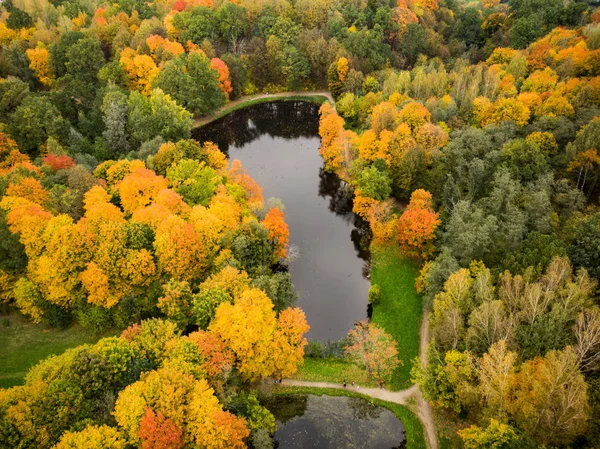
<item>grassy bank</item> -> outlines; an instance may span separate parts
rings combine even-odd
[[[382,290],[381,302],[373,307],[372,321],[396,338],[399,357],[404,363],[395,370],[390,383],[385,386],[394,392],[411,386],[410,375],[413,359],[419,355],[420,341],[420,329],[422,318],[422,302],[414,287],[415,280],[418,275],[418,267],[414,261],[403,256],[396,243],[384,246],[372,247],[372,265],[371,280],[372,284],[379,284]],[[344,380],[354,380],[357,384],[367,386],[377,386],[368,379],[365,372],[350,362],[337,359],[322,359],[305,357],[304,364],[293,378],[301,380],[340,383]]]
[[[38,362],[50,356],[59,354],[70,348],[87,343],[95,343],[103,336],[92,336],[89,331],[78,326],[73,326],[63,330],[46,328],[45,326],[33,324],[19,314],[14,313],[7,316],[0,316],[0,388],[6,388],[16,385],[22,385],[28,370]],[[115,335],[116,330],[109,334]]]
[[[261,97],[255,98],[255,96],[251,96],[245,100],[243,98],[223,107],[212,115],[199,117],[194,121],[194,127],[197,127],[205,125],[221,118],[237,110],[242,109],[257,104],[278,101],[306,101],[321,104],[329,100],[323,95],[313,95],[291,94],[287,95],[281,94],[283,95]]]
[[[273,394],[279,395],[292,394],[306,394],[336,396],[345,396],[362,398],[377,406],[385,407],[391,411],[403,424],[405,428],[407,442],[406,447],[412,449],[426,449],[426,444],[422,425],[419,419],[411,410],[404,406],[366,396],[351,390],[333,389],[309,387],[289,387],[277,387],[273,390]]]
[[[386,246],[372,247],[372,265],[371,280],[372,284],[379,284],[382,290],[382,298],[380,304],[376,305],[373,310],[372,321],[394,337],[397,341],[399,356],[403,363],[394,373],[390,386],[392,390],[400,390],[410,387],[410,373],[413,359],[419,355],[420,337],[420,329],[422,318],[422,302],[414,287],[415,280],[418,275],[418,267],[414,261],[403,256],[399,248],[395,243]]]
[[[345,360],[325,358],[321,359],[305,357],[303,365],[299,367],[298,371],[294,377],[295,379],[314,382],[329,382],[342,384],[344,379],[349,383],[353,380],[357,385],[376,387],[376,383],[368,379],[366,372],[354,364]]]

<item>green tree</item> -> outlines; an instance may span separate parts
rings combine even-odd
[[[112,88],[106,92],[103,98],[101,108],[105,129],[103,136],[109,149],[114,156],[127,153],[129,150],[129,144],[127,132],[127,121],[128,115],[127,96],[120,89]]]
[[[193,9],[176,14],[173,19],[173,25],[180,31],[179,40],[184,46],[189,40],[200,46],[205,39],[214,40],[217,30],[217,26],[215,18],[215,12],[211,7],[194,7]]]
[[[129,112],[127,129],[130,136],[136,146],[143,142],[148,141],[158,136],[166,140],[174,141],[189,138],[193,122],[192,115],[172,99],[160,89],[154,89],[148,98],[137,91],[132,91],[129,96],[128,101]]]
[[[391,193],[391,180],[389,174],[386,172],[378,170],[374,165],[363,170],[358,177],[358,189],[361,195],[381,201],[387,199]]]
[[[43,144],[47,141],[48,137],[53,137],[60,141],[65,141],[69,128],[67,121],[63,118],[58,110],[46,96],[40,95],[29,95],[10,117],[9,131],[12,137],[16,140],[21,151],[28,153],[36,153]]]
[[[226,97],[219,87],[219,73],[211,67],[211,63],[207,56],[200,52],[192,52],[187,55],[183,54],[176,59],[169,61],[165,66],[156,79],[155,85],[171,96],[179,104],[195,115],[202,115],[213,111],[225,103]]]

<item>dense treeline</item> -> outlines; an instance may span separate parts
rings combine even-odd
[[[275,429],[275,420],[272,414],[258,403],[255,393],[250,393],[241,388],[245,382],[258,380],[268,376],[288,376],[294,373],[306,342],[301,335],[309,329],[303,314],[299,309],[287,309],[277,317],[270,299],[260,290],[238,281],[235,305],[219,309],[210,330],[194,332],[182,337],[172,321],[148,320],[126,329],[121,336],[102,339],[95,345],[81,346],[41,362],[28,373],[24,386],[0,391],[0,448],[26,447],[66,449],[90,447],[111,449],[133,447],[175,448],[194,447],[219,448],[246,448],[245,441],[253,441],[256,448],[272,447],[270,435]]]
[[[354,210],[369,222],[375,241],[384,242],[396,238],[406,254],[424,263],[416,285],[430,314],[429,323],[432,340],[427,367],[416,361],[412,376],[433,403],[474,425],[459,432],[465,447],[535,447],[539,445],[591,447],[598,442],[598,372],[600,357],[600,319],[597,294],[599,276],[598,161],[600,86],[595,37],[600,28],[594,24],[578,29],[557,28],[522,50],[499,47],[485,61],[474,65],[463,59],[445,63],[439,59],[420,59],[411,71],[388,69],[370,74],[360,90],[350,89],[346,82],[353,64],[341,57],[328,73],[333,90],[338,87],[337,111],[326,104],[321,110],[320,132],[326,168],[342,175],[355,190]],[[399,209],[398,200],[409,203]]]

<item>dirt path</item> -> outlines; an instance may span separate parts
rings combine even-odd
[[[316,387],[321,388],[344,389],[351,389],[361,394],[382,400],[403,405],[407,405],[407,400],[412,397],[416,402],[416,413],[422,423],[424,430],[427,443],[429,449],[438,449],[438,443],[432,411],[429,403],[425,401],[417,385],[414,385],[407,389],[395,392],[379,388],[363,388],[359,386],[350,386],[344,387],[340,384],[323,382],[312,382],[289,379],[285,379],[282,383],[285,386]],[[421,347],[420,348],[420,356],[423,363],[427,363],[427,348],[429,343],[428,334],[428,312],[425,312],[423,318],[420,334]]]
[[[213,113],[195,118],[193,127],[195,128],[206,124],[216,119],[226,115],[227,111],[243,103],[255,100],[269,98],[287,97],[320,96],[326,97],[335,107],[335,101],[329,91],[295,91],[293,92],[285,92],[270,94],[260,94],[245,96],[228,103]]]

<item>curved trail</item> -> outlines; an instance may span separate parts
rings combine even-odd
[[[269,94],[258,94],[240,97],[239,99],[229,102],[213,113],[202,116],[196,117],[194,121],[193,128],[196,128],[207,124],[228,114],[228,111],[233,112],[234,108],[239,105],[248,102],[260,99],[264,99],[271,98],[275,99],[279,97],[294,97],[321,96],[327,98],[335,109],[335,101],[330,92],[325,90],[321,91],[300,91],[284,92]]]
[[[416,410],[414,410],[421,421],[424,429],[425,436],[429,449],[438,449],[438,443],[432,411],[429,403],[425,401],[417,385],[414,385],[407,389],[395,392],[379,388],[362,388],[358,386],[353,387],[349,386],[345,388],[341,384],[322,382],[315,382],[286,379],[281,382],[285,386],[296,386],[326,388],[339,389],[351,389],[361,394],[378,399],[407,406],[407,400],[412,397],[416,402]],[[420,355],[422,362],[427,363],[428,329],[428,312],[424,312],[420,335],[421,344],[420,347]]]

